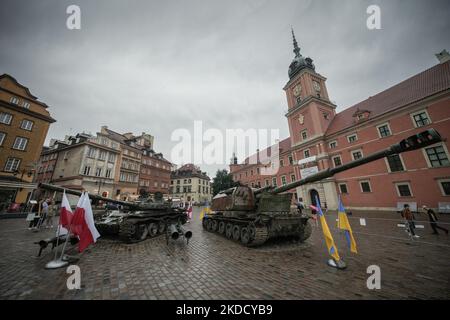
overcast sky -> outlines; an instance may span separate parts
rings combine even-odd
[[[80,1],[44,0],[34,1],[2,0],[0,12],[0,73],[9,73],[41,100],[50,106],[49,112],[58,121],[51,125],[47,140],[83,131],[96,133],[103,124],[118,132],[149,133],[155,136],[155,149],[169,158],[174,142],[170,141],[171,132],[178,128],[192,129],[194,120],[202,120],[205,128],[254,128],[279,129],[281,139],[288,136],[287,120],[284,116],[287,104],[283,87],[288,80],[288,67],[293,57],[290,27],[294,28],[302,55],[313,58],[317,72],[326,77],[330,99],[336,103],[340,111],[405,79],[436,64],[435,54],[444,49],[450,50],[450,0],[411,1],[343,0],[338,1],[296,0],[274,1],[264,0],[216,1],[212,0],[156,1]],[[81,7],[81,30],[66,29],[66,8],[73,3]],[[367,6],[377,4],[381,9],[381,30],[367,30]],[[212,176],[220,166],[201,166]]]

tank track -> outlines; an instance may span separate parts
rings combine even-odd
[[[154,237],[163,234],[166,228],[162,228],[158,223],[152,222],[144,222],[140,221],[126,220],[121,223],[119,227],[119,239],[126,243],[135,243],[143,241],[149,237]]]
[[[255,247],[264,244],[269,238],[269,232],[266,225],[255,225],[253,222],[234,219],[230,219],[204,218],[202,221],[202,225],[205,230],[224,236],[229,239],[240,243],[249,247]],[[222,227],[221,224],[225,224]]]

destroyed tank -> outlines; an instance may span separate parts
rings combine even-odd
[[[284,193],[299,186],[329,178],[336,174],[383,158],[392,155],[419,149],[441,141],[439,133],[435,129],[430,129],[415,135],[411,136],[388,148],[367,156],[336,167],[324,170],[300,180],[278,187],[267,187],[256,189],[246,186],[239,186],[219,192],[212,200],[211,212],[203,217],[202,222],[203,228],[209,231],[223,235],[227,238],[241,243],[247,246],[258,246],[273,238],[293,236],[303,242],[310,237],[312,230],[309,220],[310,216],[291,210],[292,193]]]
[[[165,201],[160,194],[160,196],[146,202],[127,202],[89,194],[90,199],[94,201],[103,201],[108,207],[108,203],[117,205],[116,210],[106,210],[105,214],[95,218],[95,226],[101,235],[109,235],[118,236],[124,243],[135,243],[144,240],[149,237],[154,237],[165,233],[167,238],[176,239],[183,235],[187,240],[193,235],[190,231],[186,231],[183,226],[187,221],[187,213],[184,207],[180,207],[180,202]],[[63,192],[78,196],[82,195],[80,191],[65,189],[59,186],[44,183],[40,183],[38,188],[50,191]]]

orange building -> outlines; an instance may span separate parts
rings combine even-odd
[[[38,161],[50,124],[55,122],[48,111],[48,106],[31,93],[29,89],[19,83],[11,76],[7,74],[0,75],[0,211],[4,209],[12,203],[17,203],[22,204],[28,201],[35,186],[32,182],[35,174]]]
[[[312,173],[345,163],[383,149],[404,138],[430,128],[436,128],[444,138],[444,142],[419,150],[397,155],[355,168],[319,182],[302,186],[290,191],[303,199],[306,204],[311,204],[316,196],[331,209],[337,209],[338,194],[340,194],[346,207],[363,210],[392,210],[404,203],[410,203],[413,209],[424,204],[445,211],[450,209],[450,165],[447,139],[450,135],[450,55],[445,51],[438,55],[439,63],[435,66],[336,114],[336,106],[330,100],[326,84],[326,78],[317,73],[311,59],[303,57],[294,36],[294,50],[295,56],[289,68],[289,80],[284,88],[287,97],[288,111],[285,115],[288,121],[290,137],[280,142],[280,170],[274,176],[263,176],[259,174],[261,165],[237,164],[237,160],[230,167],[234,180],[250,185],[282,185],[307,176]]]

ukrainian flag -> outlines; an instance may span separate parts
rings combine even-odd
[[[337,248],[335,244],[325,218],[320,205],[318,197],[316,195],[316,205],[318,209],[317,213],[318,213],[321,223],[325,239],[329,254],[333,257],[335,261],[339,261],[340,259]]]
[[[211,210],[210,207],[209,202],[207,202],[206,207],[202,209],[201,213],[200,214],[200,220],[202,220],[205,215],[207,216],[210,212],[211,214]]]
[[[345,236],[346,236],[347,242],[350,248],[351,252],[356,253],[357,253],[356,243],[352,233],[352,230],[350,224],[340,197],[339,196],[338,217],[338,228],[345,231],[344,232]]]

